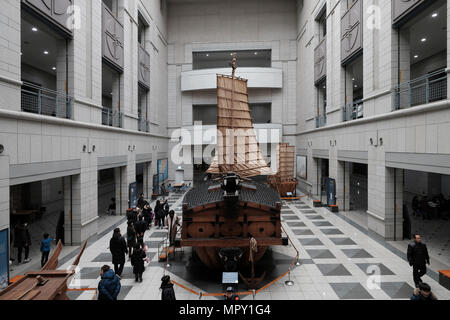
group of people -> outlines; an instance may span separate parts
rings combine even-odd
[[[151,228],[153,219],[155,219],[155,226],[162,229],[164,225],[167,226],[169,239],[174,239],[176,234],[176,229],[179,225],[178,218],[173,210],[170,210],[167,200],[163,203],[158,200],[153,211],[150,205],[144,198],[144,194],[141,194],[137,202],[137,208],[128,210],[127,215],[127,229],[126,238],[122,236],[120,228],[116,228],[110,241],[109,247],[112,257],[113,270],[107,265],[103,266],[100,273],[101,279],[98,288],[100,300],[116,300],[120,290],[120,282],[127,254],[133,268],[133,272],[136,282],[142,282],[145,269],[145,263],[150,263],[147,253],[148,249],[144,241],[145,232]],[[174,300],[175,296],[172,283],[170,281],[170,277],[166,276],[161,279],[162,282],[161,287],[163,300]]]
[[[425,220],[429,220],[439,218],[447,221],[450,217],[450,196],[447,200],[443,194],[438,194],[440,195],[431,198],[425,195],[420,198],[420,200],[418,196],[414,196],[412,200],[411,206],[413,211],[413,216],[421,217]]]
[[[30,262],[31,258],[29,257],[31,242],[31,237],[27,222],[20,222],[15,226],[14,231],[13,244],[17,251],[17,264],[26,263]],[[41,268],[48,262],[52,242],[56,240],[52,237],[46,232],[45,232],[41,241],[40,247],[41,257]]]

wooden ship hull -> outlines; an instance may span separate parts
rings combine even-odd
[[[286,239],[282,237],[280,216],[281,208],[281,200],[278,194],[266,185],[250,182],[247,189],[241,192],[234,208],[230,210],[223,196],[222,190],[212,184],[204,184],[189,191],[185,196],[183,204],[183,214],[181,246],[186,247],[193,247],[198,257],[206,266],[216,269],[223,269],[228,258],[226,251],[236,251],[240,261],[236,261],[235,267],[244,268],[248,266],[250,261],[250,239],[256,239],[257,249],[253,254],[253,263],[258,262],[264,255],[268,247],[286,245]]]

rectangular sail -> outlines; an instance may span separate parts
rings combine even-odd
[[[280,182],[292,181],[294,174],[295,152],[295,147],[285,143],[278,145],[277,156],[278,165],[277,178]]]
[[[253,177],[263,175],[270,175],[272,173],[261,153],[254,129],[248,102],[247,80],[231,76],[217,75],[217,93],[218,105],[217,144],[216,155],[207,173],[216,174],[224,174],[228,172],[233,172],[242,177]]]

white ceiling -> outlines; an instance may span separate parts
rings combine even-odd
[[[22,63],[25,63],[50,74],[56,75],[56,71],[51,69],[56,66],[57,50],[57,42],[63,40],[63,38],[52,31],[46,25],[30,15],[24,12],[22,13],[21,34],[22,55],[21,57]],[[32,31],[33,26],[39,30],[37,32]],[[48,51],[48,55],[43,54],[44,51]]]
[[[444,0],[439,0],[428,8],[424,10],[421,14],[410,21],[405,27],[410,29],[411,64],[413,64],[430,57],[446,49],[447,45],[447,2]],[[436,12],[438,16],[434,18],[431,15]],[[420,40],[424,38],[428,39],[424,43]],[[413,57],[418,54],[418,59]]]

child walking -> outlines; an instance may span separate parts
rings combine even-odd
[[[48,233],[44,233],[43,238],[42,242],[41,240],[41,245],[40,249],[42,254],[41,259],[41,267],[42,267],[47,263],[51,249],[51,243],[54,239],[49,237],[49,235]]]

